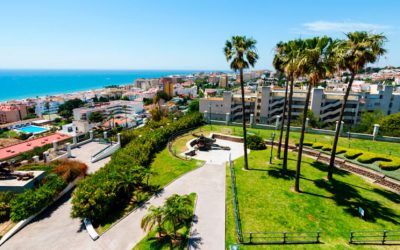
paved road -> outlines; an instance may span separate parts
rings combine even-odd
[[[28,225],[7,241],[0,247],[2,249],[11,249],[15,250],[20,249],[83,249],[82,246],[89,246],[93,244],[93,242],[82,225],[81,220],[70,218],[71,205],[71,193],[68,193],[52,206],[43,213],[34,221]],[[108,158],[92,164],[89,157],[106,146],[104,145],[92,142],[72,150],[72,155],[78,160],[85,162],[89,167],[88,171],[93,172],[97,170],[110,160]]]

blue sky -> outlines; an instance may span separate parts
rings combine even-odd
[[[343,37],[344,32],[361,29],[376,32],[382,32],[390,39],[386,46],[388,53],[380,60],[379,65],[393,65],[400,66],[400,19],[397,14],[400,9],[400,1],[390,0],[335,0],[329,1],[319,0],[281,0],[277,1],[257,0],[133,0],[96,1],[86,0],[28,1],[17,0],[0,2],[0,69],[17,68],[66,69],[215,69],[226,70],[228,67],[222,52],[222,48],[226,39],[233,35],[245,35],[256,39],[260,59],[256,66],[257,69],[271,68],[274,46],[278,41],[324,34],[336,37]]]

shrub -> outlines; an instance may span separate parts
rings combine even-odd
[[[55,167],[53,171],[60,176],[67,182],[71,182],[76,178],[79,176],[85,176],[88,168],[88,166],[82,162],[74,160],[65,160],[58,162],[57,167]]]
[[[361,155],[363,154],[363,152],[358,150],[348,149],[350,150],[347,150],[344,156],[346,157],[344,158],[351,159],[355,159]]]
[[[16,222],[25,219],[34,214],[38,212],[52,202],[54,198],[67,184],[62,178],[54,174],[49,174],[44,180],[44,184],[35,190],[28,190],[16,196],[11,202],[11,212],[10,217],[12,221]]]
[[[395,158],[390,162],[381,162],[379,163],[379,167],[383,170],[389,171],[393,171],[399,169],[400,167],[400,160],[399,158]]]
[[[327,144],[324,144],[321,149],[324,151],[331,151],[332,150],[332,146]]]
[[[365,153],[364,153],[357,158],[357,161],[361,163],[365,163],[367,164],[372,163],[376,161],[380,161],[391,162],[392,160],[387,158],[386,156],[378,154],[367,152]]]
[[[312,148],[316,149],[320,149],[325,145],[317,142],[312,144]]]
[[[1,223],[10,219],[10,215],[11,209],[10,203],[14,196],[14,194],[10,192],[0,192],[0,223]]]
[[[262,138],[256,135],[250,135],[248,136],[247,137],[247,147],[252,150],[262,150],[266,148],[266,146]]]
[[[311,142],[303,142],[303,146],[307,146],[310,147],[314,144]],[[295,145],[298,146],[299,146],[299,142],[296,142]]]
[[[203,122],[203,115],[197,112],[181,118],[174,122],[170,121],[151,122],[141,129],[124,131],[121,136],[123,141],[123,147],[112,156],[111,161],[93,175],[87,177],[78,183],[77,187],[74,192],[72,202],[72,217],[89,218],[99,223],[106,218],[115,210],[126,204],[133,194],[133,192],[143,186],[143,182],[145,175],[145,169],[149,167],[156,153],[163,149],[166,145],[170,136],[181,130],[190,128],[199,125]]]

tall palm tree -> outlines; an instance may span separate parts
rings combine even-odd
[[[230,64],[230,68],[235,71],[239,71],[240,75],[241,94],[242,108],[242,124],[243,128],[244,148],[244,168],[248,170],[247,144],[247,140],[246,135],[247,135],[246,128],[245,105],[244,91],[243,74],[243,70],[254,66],[258,59],[257,51],[255,46],[256,42],[254,39],[243,36],[233,36],[231,39],[226,41],[224,49],[224,53],[227,60]]]
[[[330,51],[332,51],[332,40],[325,36],[323,37],[317,37],[309,39],[304,40],[304,48],[301,53],[301,59],[299,60],[298,69],[299,74],[307,76],[308,80],[308,88],[306,96],[303,112],[301,132],[298,151],[298,155],[296,167],[295,186],[295,191],[299,192],[300,190],[299,184],[300,180],[301,161],[302,159],[303,145],[305,133],[307,115],[311,93],[311,89],[316,86],[320,83],[321,79],[325,78],[327,74],[331,73],[333,68],[332,57]]]
[[[298,69],[297,65],[300,57],[300,53],[302,44],[302,40],[296,39],[298,40],[292,40],[288,42],[280,54],[280,59],[282,64],[282,68],[285,73],[287,79],[290,87],[288,98],[288,108],[287,121],[285,137],[285,142],[283,164],[283,172],[287,172],[288,151],[290,132],[293,97],[294,81],[299,75]]]
[[[338,125],[336,128],[328,171],[328,180],[333,180],[333,171],[335,162],[336,150],[340,133],[340,129],[348,98],[354,80],[357,73],[369,63],[375,63],[386,51],[383,46],[387,39],[383,34],[373,34],[361,31],[354,32],[346,33],[347,39],[340,43],[336,47],[336,55],[338,67],[342,70],[348,70],[351,76],[343,100],[339,116]]]
[[[285,81],[285,93],[283,109],[282,118],[281,122],[279,139],[277,155],[278,159],[280,159],[281,155],[281,151],[283,135],[286,111],[287,107],[288,91],[288,84],[289,86],[288,78],[286,78]],[[273,60],[273,65],[275,69],[276,69],[278,73],[284,73],[284,62],[282,59],[282,55],[287,44],[282,42],[279,42],[276,46],[275,53],[276,53]]]
[[[142,218],[141,223],[141,228],[145,230],[151,231],[154,227],[157,227],[157,230],[159,238],[161,238],[161,234],[163,230],[164,232],[163,225],[163,219],[164,211],[162,207],[160,207],[150,206],[148,214]]]

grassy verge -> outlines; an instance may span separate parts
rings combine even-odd
[[[189,235],[190,231],[191,222],[186,223],[188,224],[183,225],[183,226],[179,231],[180,234],[184,236],[184,240],[182,240],[178,246],[176,246],[170,247],[171,243],[168,239],[164,240],[159,240],[156,236],[156,231],[154,230],[152,231],[133,248],[133,250],[155,250],[153,249],[162,250],[171,250],[169,249],[183,250],[187,248],[188,240]],[[194,193],[190,193],[190,198],[192,202],[192,209],[194,215],[195,206],[196,194]]]
[[[170,154],[167,148],[166,148],[157,154],[151,166],[151,170],[155,173],[149,178],[149,183],[153,186],[161,188],[165,186],[180,176],[200,166],[202,166],[203,162],[194,159],[187,161],[181,160],[176,158]],[[125,215],[129,213],[134,209],[141,203],[149,199],[152,194],[148,192],[141,192],[140,194],[134,195],[129,205],[123,210],[113,213],[111,217],[106,221],[96,227],[97,233],[102,234],[108,229],[117,221]]]
[[[237,184],[238,200],[243,232],[278,231],[322,231],[321,241],[324,243],[317,245],[292,245],[288,246],[276,245],[241,245],[241,249],[382,249],[394,249],[390,247],[374,246],[357,246],[348,244],[349,232],[353,230],[384,230],[397,229],[400,222],[400,199],[398,195],[366,181],[360,177],[337,169],[335,175],[335,180],[332,185],[324,180],[327,170],[327,166],[305,157],[303,159],[300,186],[303,193],[296,193],[292,191],[294,184],[294,173],[296,161],[296,154],[289,153],[289,175],[283,176],[280,171],[282,162],[276,159],[271,166],[267,164],[266,150],[252,151],[249,155],[250,172],[242,170],[243,158],[236,160],[234,165]],[[236,242],[235,229],[229,171],[227,171],[227,196],[226,246]],[[365,220],[359,218],[357,209],[361,206],[366,212]]]

